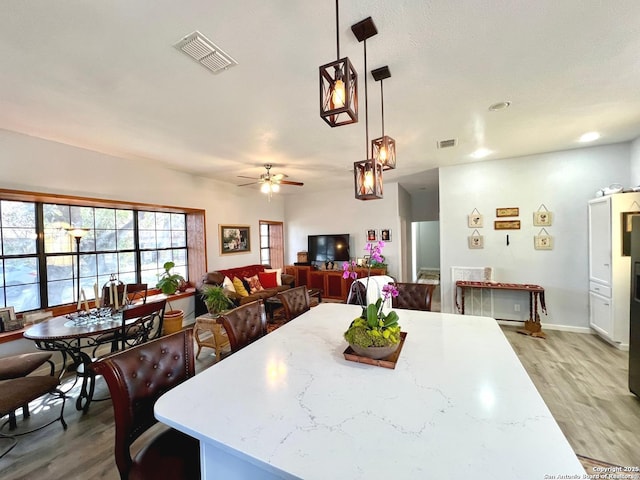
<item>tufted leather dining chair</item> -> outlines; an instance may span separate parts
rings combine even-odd
[[[104,376],[112,398],[115,421],[115,460],[122,480],[167,478],[176,479],[200,479],[199,441],[174,429],[168,428],[146,442],[142,449],[132,459],[130,450],[132,443],[157,422],[154,413],[154,404],[161,395],[194,375],[193,336],[191,330],[184,330],[108,356],[90,365],[95,374]]]
[[[420,283],[395,283],[395,285],[398,290],[398,296],[393,298],[392,299],[392,307],[394,308],[429,311],[431,310],[431,305],[432,295],[436,285]]]
[[[307,287],[305,286],[298,287],[283,291],[278,293],[277,296],[282,303],[284,310],[286,321],[289,321],[299,316],[303,313],[310,310],[310,299]]]
[[[246,304],[229,311],[216,320],[223,325],[227,333],[231,347],[232,352],[236,352],[257,340],[266,334],[266,315],[264,306],[261,299],[257,301]]]

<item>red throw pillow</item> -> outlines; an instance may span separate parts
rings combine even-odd
[[[277,273],[273,272],[269,273],[259,272],[258,277],[261,285],[265,288],[273,288],[277,287]]]

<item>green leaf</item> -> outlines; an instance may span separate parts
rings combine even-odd
[[[370,328],[376,328],[378,324],[378,319],[377,314],[378,310],[376,306],[377,305],[370,304],[367,308],[367,323]]]

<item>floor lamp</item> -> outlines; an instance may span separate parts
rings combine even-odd
[[[68,234],[75,239],[76,244],[77,264],[77,278],[76,276],[77,285],[76,294],[77,296],[75,301],[79,303],[80,301],[80,242],[82,238],[88,233],[89,229],[77,228],[71,228],[67,230]]]

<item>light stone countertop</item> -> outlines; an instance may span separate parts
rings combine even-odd
[[[255,343],[206,370],[164,395],[154,407],[159,420],[201,440],[203,478],[404,479],[464,479],[540,480],[561,475],[583,475],[585,471],[493,318],[401,310],[396,310],[407,336],[395,370],[347,361],[342,354],[347,346],[342,336],[352,319],[360,314],[359,306],[323,303]]]

